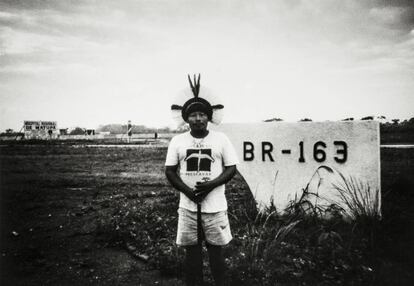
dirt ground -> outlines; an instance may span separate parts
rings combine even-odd
[[[152,158],[146,150],[104,149],[63,146],[48,146],[34,145],[29,146],[1,147],[1,266],[1,285],[162,285],[182,285],[182,281],[172,278],[161,277],[157,271],[148,269],[146,263],[134,257],[123,247],[109,244],[104,233],[99,230],[99,222],[103,213],[110,215],[112,199],[129,188],[151,190],[160,187],[147,182],[153,177],[161,177],[164,152],[160,152],[159,158]],[[145,160],[152,160],[157,166],[146,166]]]

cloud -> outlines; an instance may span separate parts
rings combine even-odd
[[[347,98],[357,101],[358,96],[364,96],[367,103],[357,107],[365,110],[379,92],[377,87],[381,85],[381,91],[405,99],[413,77],[414,45],[413,1],[351,0],[265,0],[257,1],[241,0],[219,1],[186,0],[174,1],[136,1],[130,0],[108,1],[4,1],[0,4],[0,105],[13,98],[35,97],[39,94],[55,96],[54,103],[65,102],[67,106],[74,106],[74,101],[83,99],[85,112],[93,107],[97,97],[102,99],[102,118],[115,106],[121,110],[123,102],[133,102],[124,116],[135,114],[137,120],[158,120],[157,109],[161,103],[167,102],[173,91],[184,87],[186,73],[200,72],[205,76],[206,84],[217,89],[228,99],[227,106],[237,97],[241,105],[249,107],[256,104],[255,109],[265,108],[267,113],[283,112],[285,118],[300,117],[313,102],[324,102],[329,105],[317,115],[331,117],[337,113],[354,110]],[[263,113],[242,112],[243,108],[233,110],[234,118],[243,119],[248,114],[259,120]],[[258,101],[251,103],[252,93]],[[25,109],[24,103],[18,110]],[[118,114],[113,112],[114,121]]]
[[[414,8],[410,7],[398,7],[394,6],[394,7],[387,6],[385,7],[377,7],[369,9],[369,16],[373,18],[378,23],[386,26],[392,28],[400,30],[403,32],[407,32],[413,27],[414,23]]]
[[[131,53],[136,56],[150,51],[163,54],[184,51],[191,47],[207,54],[217,47],[217,53],[228,52],[235,47],[242,54],[253,49],[267,54],[273,49],[280,53],[287,53],[298,58],[317,58],[322,54],[328,59],[349,52],[361,61],[365,56],[370,60],[376,56],[381,57],[391,51],[395,42],[404,42],[406,36],[413,28],[412,21],[413,1],[350,0],[268,1],[253,2],[240,0],[221,3],[214,1],[179,1],[179,3],[168,1],[120,1],[116,3],[109,1],[5,1],[0,5],[5,9],[0,15],[2,26],[0,32],[1,54],[49,54],[51,59],[69,57],[72,61],[74,53],[83,54],[82,61],[88,54],[90,59],[109,55],[119,58],[118,54]]]

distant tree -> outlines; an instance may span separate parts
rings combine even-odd
[[[101,125],[97,128],[96,133],[103,132],[109,132],[112,134],[127,134],[128,130],[128,126],[127,124],[121,125],[123,124],[109,124],[105,125]],[[132,125],[132,133],[134,134],[151,133],[168,133],[171,131],[168,127],[156,128],[149,128],[144,125]]]
[[[109,132],[112,134],[120,134],[127,133],[127,125],[117,124],[109,124],[105,125],[102,125],[98,127],[97,132]],[[133,133],[135,133],[135,132],[133,129]]]
[[[160,127],[162,128],[158,128],[157,131],[159,133],[170,133],[172,130],[168,127]]]
[[[9,133],[13,133],[13,129],[6,129],[6,133],[11,134]]]
[[[76,128],[72,130],[69,134],[72,135],[83,135],[85,134],[85,130],[84,128],[76,127]]]
[[[391,122],[392,120],[393,124],[398,124],[400,120],[401,119],[392,119]]]
[[[191,130],[190,129],[190,128],[188,124],[184,124],[180,126],[175,130],[179,133],[184,132]]]
[[[355,119],[353,117],[349,117],[349,118],[342,119],[342,121],[352,121]]]
[[[279,122],[284,120],[280,118],[270,118],[272,119],[267,119],[263,121],[266,122],[273,122],[275,121]]]
[[[361,120],[374,120],[374,117],[372,116],[368,116],[361,118]]]
[[[132,125],[132,132],[135,133],[153,133],[154,130],[152,129],[147,128],[145,125]]]
[[[301,122],[310,122],[313,120],[309,118],[304,118],[299,120]]]
[[[407,126],[408,125],[408,121],[406,118],[405,120],[401,122],[401,120],[399,124],[403,126]]]

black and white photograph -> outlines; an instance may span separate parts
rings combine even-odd
[[[363,286],[414,285],[414,0],[29,0],[0,0],[0,284],[6,286],[120,285],[125,286],[321,286],[342,285]]]

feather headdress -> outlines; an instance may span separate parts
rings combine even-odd
[[[220,124],[223,116],[223,110],[224,106],[218,102],[217,98],[213,96],[211,91],[203,86],[203,88],[200,88],[200,73],[197,78],[195,74],[192,81],[189,75],[188,76],[190,87],[182,91],[177,97],[174,102],[171,106],[172,115],[176,122],[180,125],[184,124],[186,122],[189,112],[195,109],[201,109],[207,113],[210,122],[216,124]]]

